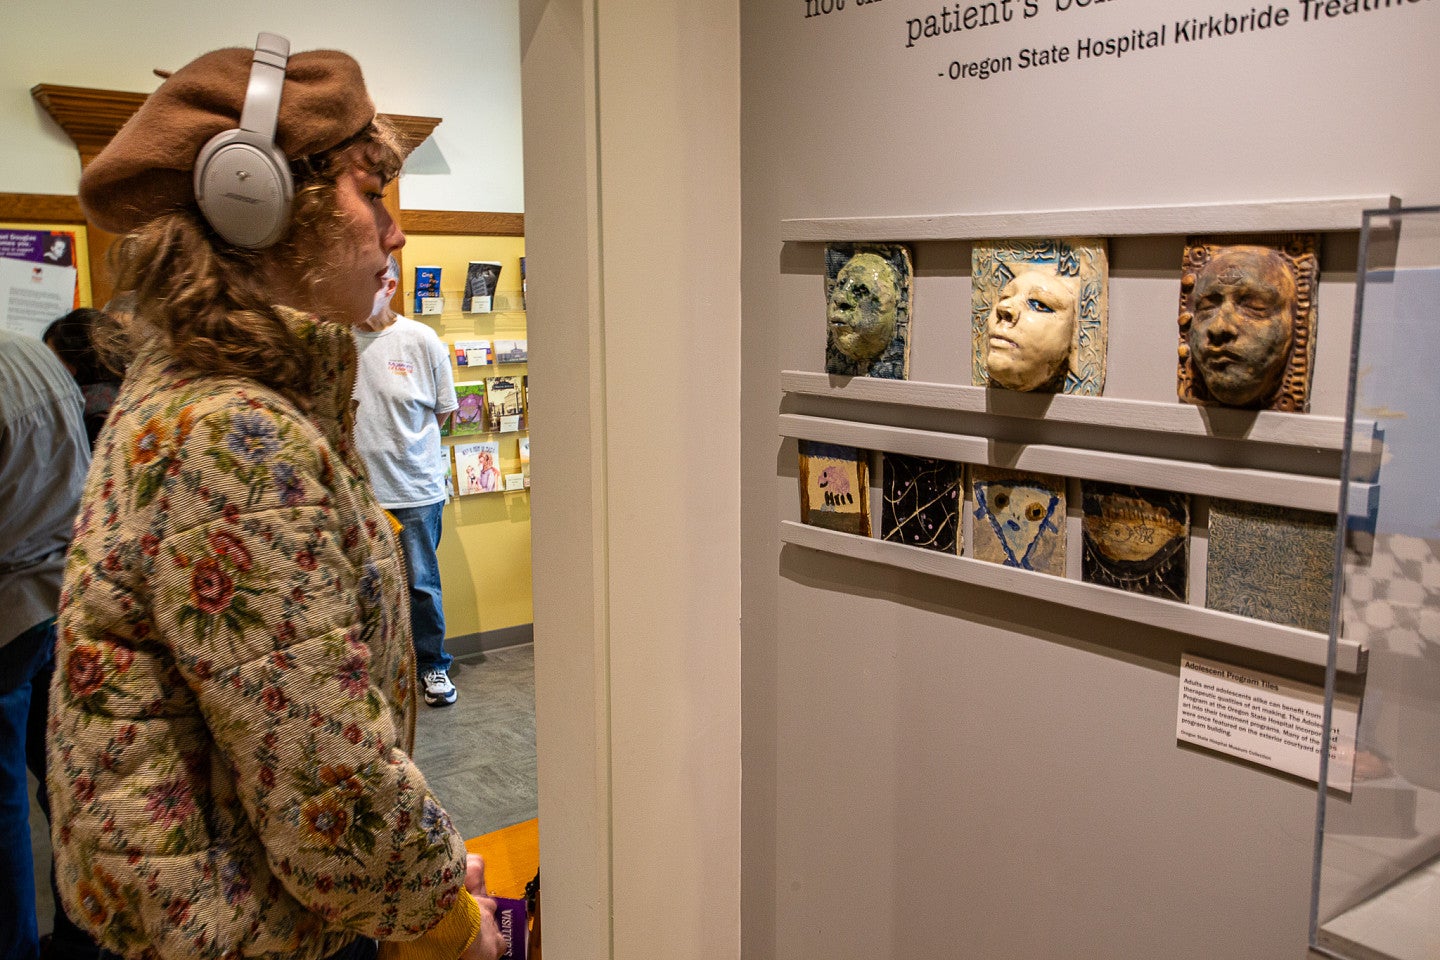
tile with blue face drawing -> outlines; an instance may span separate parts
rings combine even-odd
[[[1066,498],[1064,477],[1028,473],[986,466],[970,466],[970,499],[974,506],[971,556],[984,561],[1064,577],[1066,540],[1065,531]]]

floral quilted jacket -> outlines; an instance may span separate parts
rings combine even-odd
[[[114,952],[148,960],[325,957],[360,935],[430,944],[416,955],[456,957],[479,930],[479,909],[464,889],[464,844],[408,755],[414,736],[414,677],[405,576],[395,537],[371,494],[350,441],[355,358],[350,330],[293,312],[287,317],[321,362],[309,415],[275,392],[244,379],[196,376],[154,347],[132,364],[90,471],[65,575],[49,728],[49,778],[58,882],[68,913]]]

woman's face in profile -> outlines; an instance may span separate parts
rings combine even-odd
[[[385,182],[367,166],[358,147],[353,159],[336,181],[335,215],[340,223],[335,250],[329,251],[321,279],[316,282],[312,291],[315,312],[332,321],[349,325],[361,323],[372,315],[378,293],[385,285],[389,256],[404,246],[405,238],[382,201]]]
[[[1072,352],[1076,329],[1078,280],[1059,276],[1052,266],[1028,265],[1001,289],[987,322],[987,368],[990,379],[1002,386],[1019,391],[1035,390],[1050,382],[1066,364]]]

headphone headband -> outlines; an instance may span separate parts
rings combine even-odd
[[[253,132],[273,141],[277,127],[281,95],[290,48],[289,40],[276,34],[261,32],[257,39],[248,87],[239,125],[241,129]]]

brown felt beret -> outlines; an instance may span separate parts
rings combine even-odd
[[[79,199],[91,222],[112,233],[126,233],[167,212],[194,205],[193,172],[198,152],[212,136],[238,126],[250,75],[253,49],[237,48],[208,52],[174,72],[146,101],[81,175]],[[319,50],[290,55],[287,65],[276,134],[277,147],[292,160],[332,148],[362,130],[377,115],[357,63],[347,53]]]

